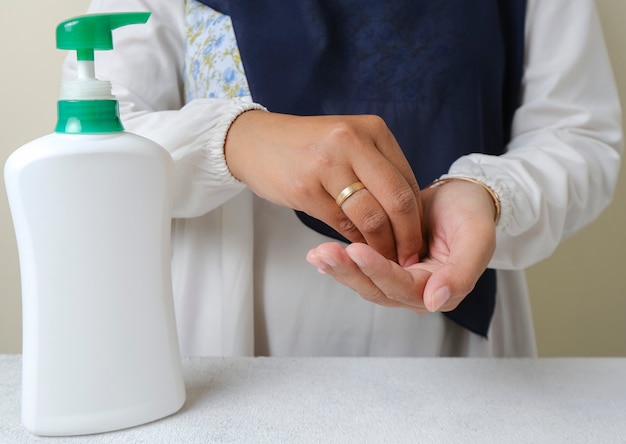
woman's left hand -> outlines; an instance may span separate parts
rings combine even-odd
[[[403,307],[419,312],[449,311],[454,309],[470,292],[486,268],[495,250],[494,201],[480,185],[460,180],[453,180],[438,187],[423,189],[421,194],[424,207],[423,228],[427,251],[421,262],[405,267],[387,259],[365,244],[357,243],[344,247],[336,243],[324,243],[313,249],[307,254],[307,260],[322,272],[330,275],[339,282],[353,289],[365,299],[384,306]]]

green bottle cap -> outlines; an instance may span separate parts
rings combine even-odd
[[[76,50],[79,76],[77,80],[64,82],[61,98],[58,102],[58,121],[55,129],[56,133],[87,134],[119,132],[124,130],[119,115],[119,104],[112,95],[110,82],[95,79],[94,50],[113,50],[112,30],[127,25],[145,23],[151,14],[150,12],[131,12],[126,13],[95,14],[85,15],[66,20],[58,25],[56,31],[56,43],[58,49]]]
[[[54,131],[58,133],[81,134],[87,134],[119,132],[124,130],[119,115],[118,102],[115,100],[87,100],[65,101],[57,101],[58,117],[57,124]]]

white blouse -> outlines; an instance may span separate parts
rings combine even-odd
[[[504,156],[473,154],[460,158],[450,168],[449,175],[473,177],[490,185],[501,197],[502,213],[497,232],[497,248],[489,267],[497,269],[497,306],[488,340],[468,332],[440,314],[416,314],[408,310],[375,306],[305,262],[306,251],[328,239],[302,225],[291,210],[261,200],[229,174],[222,147],[228,127],[241,112],[263,106],[251,102],[229,18],[190,0],[93,0],[88,12],[152,11],[148,24],[124,27],[114,31],[115,50],[96,54],[96,76],[112,81],[126,129],[155,140],[169,150],[176,163],[174,219],[172,226],[172,272],[179,339],[183,355],[228,355],[531,356],[536,354],[531,316],[523,269],[549,256],[562,240],[594,220],[612,199],[617,180],[622,150],[620,105],[593,0],[528,0],[526,26],[526,67],[523,79],[523,101],[513,121],[513,136]],[[215,36],[223,38],[210,55],[197,52]],[[68,58],[63,69],[66,78],[75,77],[75,60]],[[202,57],[217,56],[221,65],[205,64]]]

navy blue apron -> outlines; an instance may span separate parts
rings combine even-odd
[[[502,154],[509,139],[513,115],[519,103],[524,51],[524,30],[526,0],[242,0],[199,0],[204,4],[230,16],[253,100],[267,107],[270,111],[298,115],[374,114],[382,117],[398,141],[420,184],[428,184],[446,172],[456,159],[469,153]],[[455,310],[444,314],[472,332],[486,337],[495,306],[496,279],[494,270],[487,269],[474,289]],[[304,224],[323,234],[346,241],[341,235],[324,223],[301,212],[296,212]]]

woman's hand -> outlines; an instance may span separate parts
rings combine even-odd
[[[364,242],[385,258],[407,266],[417,262],[422,248],[420,191],[411,169],[395,139],[381,118],[374,116],[324,116],[304,117],[278,114],[262,111],[248,111],[239,116],[230,128],[225,145],[226,160],[231,173],[258,195],[274,203],[302,211],[326,223],[353,242]],[[359,180],[366,188],[353,193],[340,207],[335,200],[344,189]]]
[[[422,190],[424,238],[427,244],[427,254],[421,262],[404,267],[388,260],[366,245],[355,243],[345,248],[335,243],[325,243],[310,251],[306,259],[321,271],[334,277],[337,281],[354,289],[365,299],[386,306],[406,307],[418,312],[449,311],[455,308],[470,292],[489,263],[495,249],[494,202],[487,192],[478,184],[454,180],[438,187]]]

